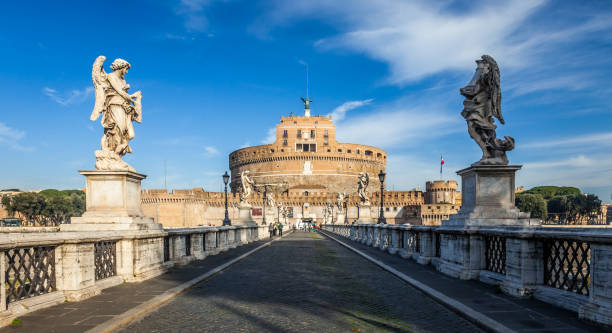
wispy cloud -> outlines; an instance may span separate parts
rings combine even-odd
[[[214,156],[219,154],[219,150],[214,147],[210,146],[205,146],[204,148],[205,156],[210,157]]]
[[[66,106],[76,104],[83,102],[89,98],[93,96],[93,87],[87,87],[81,90],[73,90],[67,93],[60,93],[56,90],[52,88],[44,87],[43,90],[43,94],[49,97],[54,101],[63,106]]]
[[[268,129],[266,138],[262,140],[261,144],[271,144],[275,142],[276,138],[276,128],[274,127]]]
[[[29,151],[33,148],[24,146],[18,142],[27,135],[24,131],[12,128],[1,122],[0,123],[0,146],[5,146],[11,149],[21,151]]]
[[[427,116],[423,115],[423,106],[414,106],[386,107],[361,116],[350,118],[337,125],[337,136],[340,142],[365,142],[369,144],[386,148],[410,142],[419,142],[424,137],[433,138],[449,134],[464,129],[458,126],[458,118],[448,114],[440,108],[430,105],[425,108],[428,112]]]
[[[331,114],[329,114],[335,122],[339,122],[345,118],[346,112],[370,104],[374,99],[365,99],[367,100],[348,101],[337,107],[333,110]]]
[[[214,0],[181,0],[176,13],[185,18],[184,25],[187,30],[193,32],[203,32],[207,30],[208,26],[208,20],[205,14],[205,8],[211,4]]]
[[[550,140],[543,140],[543,141],[527,143],[521,146],[521,148],[547,148],[563,146],[573,146],[596,145],[612,145],[612,132],[605,132],[603,133],[597,133],[571,137],[567,138],[561,138]]]

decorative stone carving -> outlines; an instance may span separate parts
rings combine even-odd
[[[267,193],[266,199],[267,201],[267,205],[270,207],[276,207],[275,199],[274,198],[272,193]],[[280,203],[279,204],[280,206]]]
[[[344,206],[344,202],[346,201],[346,195],[347,194],[338,192],[337,195],[337,200],[336,205],[338,209],[339,210],[343,210]]]
[[[242,188],[240,195],[240,200],[241,206],[250,206],[248,202],[248,200],[253,190],[254,185],[254,181],[248,177],[249,172],[248,170],[241,172],[241,184]]]
[[[483,154],[481,160],[471,165],[508,165],[508,160],[505,152],[514,149],[514,138],[507,136],[502,140],[496,138],[496,130],[497,126],[494,123],[494,117],[498,119],[501,124],[505,123],[501,111],[500,71],[497,64],[493,58],[484,54],[480,60],[476,60],[477,66],[474,76],[466,86],[460,89],[460,93],[467,98],[463,102],[464,108],[460,114],[466,119],[469,133],[482,150]]]
[[[96,98],[94,107],[90,117],[90,121],[96,121],[102,114],[101,121],[104,132],[101,141],[101,150],[95,151],[97,170],[136,171],[121,159],[124,154],[133,152],[128,142],[135,137],[132,121],[142,123],[142,108],[141,103],[142,95],[140,91],[130,95],[128,91],[131,86],[125,82],[125,77],[131,65],[123,59],[115,59],[110,67],[114,72],[106,74],[103,67],[106,57],[98,56],[93,65],[92,76]]]
[[[361,172],[358,176],[358,194],[360,198],[362,207],[363,206],[370,206],[370,201],[369,196],[367,190],[367,188],[369,184],[369,174],[366,172]]]

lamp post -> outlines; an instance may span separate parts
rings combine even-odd
[[[381,186],[380,197],[380,212],[377,224],[386,224],[386,220],[384,216],[383,203],[384,182],[386,174],[381,170],[380,171],[378,175],[380,182]]]
[[[266,217],[266,210],[267,192],[267,186],[265,185],[264,184],[263,202],[263,218],[262,225],[266,225],[267,224]]]
[[[231,220],[229,219],[228,212],[228,204],[227,187],[230,176],[228,175],[227,170],[224,175],[222,175],[223,180],[225,187],[225,217],[223,221],[223,225],[231,225]]]

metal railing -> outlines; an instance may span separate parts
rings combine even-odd
[[[485,254],[486,270],[496,273],[504,275],[506,274],[506,241],[505,237],[491,235],[489,236],[485,236]]]
[[[6,300],[6,304],[16,301],[56,291],[55,268],[55,246],[48,246],[44,247],[24,247],[5,250],[4,254],[6,258],[5,280]]]
[[[95,280],[100,280],[111,277],[117,275],[116,260],[116,241],[102,241],[94,243],[94,252],[95,274]]]
[[[559,239],[553,239],[544,241],[544,282],[547,286],[588,296],[590,291],[590,268],[591,256],[590,243],[582,241]]]

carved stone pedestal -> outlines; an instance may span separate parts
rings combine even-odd
[[[239,219],[238,224],[243,225],[248,225],[250,226],[257,225],[256,221],[252,218],[251,207],[250,205],[241,205],[239,208]]]
[[[343,213],[339,213],[336,215],[336,219],[335,224],[344,224],[345,222],[345,215]]]
[[[73,217],[70,224],[61,224],[60,231],[102,231],[125,230],[137,230],[162,231],[162,225],[154,222],[152,218],[144,216],[141,209],[141,181],[147,176],[131,171],[112,171],[89,170],[78,172],[86,177],[86,210],[82,217]]]
[[[537,220],[529,218],[529,213],[524,213],[514,206],[515,196],[515,172],[520,169],[521,165],[494,165],[488,166],[472,166],[457,172],[462,178],[462,205],[458,214],[451,215],[449,220],[443,221],[443,225],[454,226],[484,225],[489,226],[519,226],[540,225]]]
[[[357,224],[372,224],[376,223],[374,219],[371,216],[371,206],[368,204],[359,204],[358,208],[359,210],[359,216],[357,220],[356,221]]]

